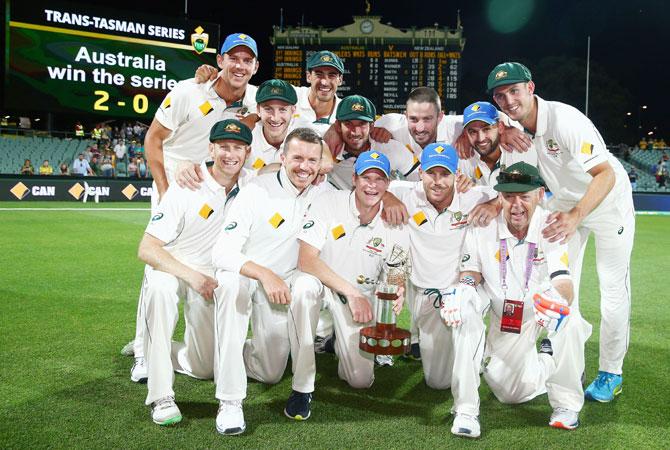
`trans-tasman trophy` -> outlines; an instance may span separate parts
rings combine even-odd
[[[373,280],[360,275],[357,279],[358,284],[376,284],[376,325],[361,329],[360,333],[359,348],[363,351],[377,355],[401,355],[410,351],[410,331],[396,327],[396,315],[393,310],[393,303],[398,297],[398,291],[400,287],[405,285],[405,281],[411,272],[411,265],[408,253],[398,245],[394,245],[390,256],[387,260],[379,280]]]

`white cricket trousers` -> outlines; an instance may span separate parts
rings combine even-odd
[[[559,331],[548,335],[553,347],[553,356],[537,352],[536,343],[543,329],[532,319],[526,319],[522,326],[520,334],[509,333],[500,331],[500,318],[491,313],[489,330],[486,343],[484,378],[498,400],[503,403],[514,404],[526,402],[546,392],[552,408],[561,407],[578,412],[582,409],[584,398],[581,377],[584,370],[584,346],[591,333],[591,325],[583,319],[573,302],[570,316]]]
[[[313,332],[307,336],[301,334],[301,330],[310,329],[304,322],[309,322],[300,302],[292,302],[291,306],[270,303],[260,283],[239,274],[225,271],[217,271],[216,276],[219,286],[215,291],[216,318],[215,323],[217,344],[216,352],[218,356],[216,371],[216,398],[220,400],[240,400],[246,398],[247,386],[247,376],[264,383],[274,384],[280,381],[286,368],[289,354],[293,351],[289,339],[289,330],[297,332],[296,341],[310,346],[313,354]],[[308,368],[302,367],[300,357],[296,354],[292,356],[293,388],[301,392],[312,392],[308,390],[309,383],[302,374],[309,373]],[[253,337],[246,340],[250,317],[252,326]],[[292,278],[284,280],[290,288]],[[313,376],[310,384],[313,390]],[[315,313],[318,319],[318,308]]]
[[[142,293],[140,292],[136,314],[136,329],[133,348],[135,358],[144,357],[144,339],[145,321],[143,316],[144,308],[142,304]],[[178,161],[164,156],[164,164],[166,176],[169,184],[173,183],[176,169]],[[155,215],[159,203],[158,192],[155,181],[152,184],[151,207],[151,218]],[[145,272],[144,277],[145,279],[147,270],[151,267],[145,264]]]
[[[144,349],[148,372],[148,393],[146,401],[147,406],[160,398],[173,395],[174,370],[199,379],[211,379],[214,374],[215,339],[214,330],[214,303],[204,299],[185,282],[172,275],[148,267],[145,271],[145,278],[140,299],[144,309],[145,330]],[[172,338],[179,314],[178,305],[180,298],[184,300],[184,314],[185,322],[184,345],[173,345]]]
[[[482,317],[483,305],[479,302],[467,302],[462,308],[461,314],[463,323],[458,328],[446,327],[440,315],[440,294],[434,290],[428,290],[410,285],[410,295],[413,300],[410,304],[413,308],[411,312],[419,331],[419,342],[425,381],[428,386],[434,389],[451,389],[454,400],[452,412],[479,415],[479,401],[478,390],[480,382],[479,374],[485,346],[485,327]]]
[[[615,205],[602,205],[597,208],[582,222],[574,236],[568,243],[569,263],[572,278],[575,289],[575,298],[572,305],[577,305],[579,301],[579,289],[584,253],[589,236],[592,232],[595,236],[596,266],[599,280],[601,317],[600,336],[599,370],[621,375],[630,337],[631,291],[630,284],[630,263],[635,231],[635,214],[631,195],[627,194],[617,201]],[[549,203],[550,210],[569,211],[575,204],[552,199]]]

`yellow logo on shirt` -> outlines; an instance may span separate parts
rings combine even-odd
[[[261,158],[257,158],[252,165],[253,169],[258,170],[265,166],[266,164]]]
[[[331,231],[334,240],[337,240],[341,238],[346,235],[344,228],[342,225],[337,225],[339,226],[334,227]]]
[[[280,226],[285,222],[285,220],[279,213],[275,213],[269,220],[269,223],[276,229]]]
[[[567,252],[564,252],[560,259],[561,262],[567,267],[569,267],[569,263],[568,254]]]
[[[171,97],[167,96],[162,105],[162,108],[166,109],[170,107],[171,105]]]
[[[497,250],[495,256],[496,261],[499,262],[500,262],[500,250]],[[509,252],[508,253],[507,251],[505,260],[509,260]]]
[[[201,208],[199,211],[199,214],[202,218],[207,219],[213,214],[214,211],[206,202]]]
[[[204,116],[208,115],[213,109],[213,108],[209,102],[210,101],[204,101],[206,102],[199,106],[199,109]]]
[[[593,144],[587,142],[583,142],[581,148],[581,152],[582,154],[591,155],[593,150]]]
[[[412,216],[413,219],[417,225],[418,226],[420,226],[427,222],[427,220],[426,216],[423,211],[418,212]]]
[[[478,165],[477,167],[475,167],[474,173],[475,179],[479,179],[484,175]]]

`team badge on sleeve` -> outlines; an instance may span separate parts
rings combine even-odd
[[[285,221],[285,220],[279,213],[275,213],[269,220],[269,223],[276,229],[280,227]]]
[[[583,154],[587,155],[591,155],[593,151],[593,144],[587,142],[583,142],[581,146],[581,148],[580,152]]]
[[[331,230],[331,233],[334,239],[334,240],[338,240],[346,235],[346,233],[343,226],[342,225],[338,225]]]

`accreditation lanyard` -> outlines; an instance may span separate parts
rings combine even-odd
[[[506,282],[507,268],[506,259],[507,261],[507,243],[506,239],[501,239],[499,244],[500,264],[499,262],[501,285],[503,290],[504,298],[507,298],[506,293],[508,287]],[[528,286],[533,266],[532,261],[535,255],[536,243],[529,243],[524,276],[524,286],[523,284],[524,294],[528,292]]]

